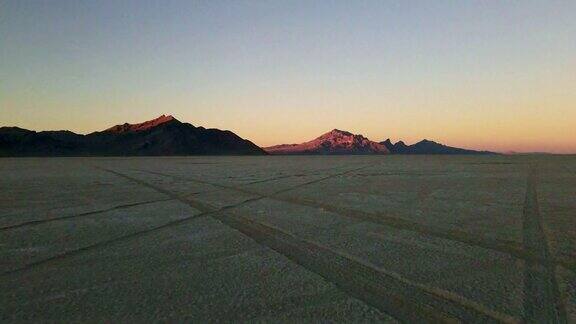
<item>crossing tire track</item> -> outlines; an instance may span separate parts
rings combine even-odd
[[[281,230],[242,217],[230,216],[227,211],[247,203],[264,198],[254,198],[220,209],[216,209],[209,205],[181,197],[172,192],[112,170],[105,170],[133,181],[138,184],[154,189],[182,202],[200,209],[201,213],[190,217],[138,232],[98,243],[49,258],[5,274],[10,274],[33,268],[40,265],[74,256],[91,250],[105,247],[118,242],[134,239],[202,217],[211,217],[246,235],[260,244],[273,250],[324,278],[352,296],[356,297],[375,307],[404,321],[453,323],[463,321],[478,322],[492,322],[509,321],[507,315],[497,316],[490,312],[484,312],[474,307],[445,298],[381,272],[376,269],[337,252],[309,241],[303,240]]]
[[[242,216],[232,215],[229,211],[248,203],[266,198],[266,196],[259,196],[244,201],[238,204],[225,207],[217,211],[210,212],[206,215],[218,220],[225,225],[238,231],[260,244],[275,251],[307,269],[321,276],[338,287],[345,292],[373,306],[386,313],[406,321],[429,322],[440,322],[447,323],[464,321],[471,322],[515,322],[511,316],[490,310],[485,307],[456,294],[431,287],[426,287],[400,279],[359,261],[313,242],[298,238],[291,234],[259,222],[254,221]],[[349,170],[342,174],[347,174],[354,170]],[[163,189],[167,194],[171,193]],[[127,178],[133,178],[123,175]],[[332,175],[327,178],[336,176]]]

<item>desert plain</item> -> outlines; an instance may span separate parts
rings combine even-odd
[[[0,158],[0,322],[453,322],[576,322],[576,156],[523,155],[465,156],[324,156],[61,158]]]

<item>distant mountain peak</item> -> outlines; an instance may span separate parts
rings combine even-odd
[[[164,114],[160,116],[153,120],[152,121],[162,122],[166,122],[174,120],[177,120],[171,115],[164,115]]]
[[[317,137],[317,139],[327,139],[346,138],[351,138],[357,136],[363,137],[360,135],[355,135],[347,131],[345,131],[337,129],[334,129],[330,131],[321,135],[322,136]]]
[[[117,125],[112,127],[105,130],[107,132],[121,133],[126,132],[136,132],[145,131],[163,124],[170,122],[180,122],[171,115],[164,115],[163,115],[151,120],[140,123],[134,124],[125,123],[121,125]]]
[[[380,144],[384,145],[389,151],[393,151],[392,150],[394,146],[395,145],[391,142],[390,138],[389,138],[384,141],[380,142]]]
[[[325,134],[345,135],[348,136],[355,135],[347,131],[336,129],[334,129],[329,132]]]
[[[322,135],[317,138],[317,139],[326,138],[342,138],[359,141],[370,141],[368,138],[360,134],[355,134],[344,130],[334,129],[333,130]]]
[[[265,148],[266,151],[273,154],[384,154],[389,153],[388,149],[382,144],[371,141],[364,136],[337,129],[334,129],[310,141],[299,144],[283,144]]]

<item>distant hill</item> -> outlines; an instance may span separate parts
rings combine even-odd
[[[400,141],[394,144],[391,143],[390,138],[380,143],[387,147],[390,152],[394,154],[436,154],[455,155],[490,154],[495,154],[497,153],[486,151],[478,151],[459,148],[448,146],[432,141],[426,139],[412,145],[406,145],[404,142]]]
[[[183,123],[171,116],[163,115],[155,119],[137,124],[127,124],[117,125],[103,131],[82,135],[67,131],[49,131],[37,132],[15,127],[0,127],[0,156],[144,156],[151,155],[155,156],[166,155],[259,155],[266,154],[263,150],[251,142],[241,138],[232,132],[193,126],[188,123]]]
[[[299,144],[284,144],[264,148],[265,151],[271,154],[314,154],[325,155],[348,154],[388,154],[389,150],[383,145],[379,143],[371,141],[361,135],[357,135],[341,130],[336,129],[324,134],[313,140]]]

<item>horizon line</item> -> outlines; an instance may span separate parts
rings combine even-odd
[[[84,133],[80,132],[76,132],[68,129],[39,130],[26,128],[18,126],[0,126],[0,128],[15,128],[37,132],[60,132],[58,131],[70,132],[79,135],[85,136],[97,132],[101,132],[113,127],[126,124],[133,125],[137,125],[164,118],[170,118],[179,122],[192,125],[194,127],[201,127],[207,129],[216,129],[226,131],[230,131],[240,137],[236,132],[228,128],[223,129],[212,127],[197,126],[188,122],[182,122],[172,114],[162,114],[157,117],[141,122],[134,122],[136,123],[126,122],[112,125],[102,130],[96,130]],[[321,136],[335,130],[347,132],[356,135],[362,136],[371,141],[379,143],[389,140],[394,144],[401,142],[403,142],[407,145],[413,145],[425,141],[431,141],[443,145],[450,146],[450,144],[440,142],[426,138],[411,143],[403,140],[392,141],[390,136],[381,141],[374,141],[370,139],[362,134],[336,128],[331,128],[331,129],[311,139],[296,143],[284,143],[269,145],[263,145],[255,144],[259,147],[263,149],[265,148],[282,145],[295,145],[305,143]],[[471,150],[490,152],[506,155],[576,155],[576,152],[568,152],[564,153],[547,151],[529,151],[507,150],[472,149]],[[251,139],[242,137],[242,138],[256,144]]]

